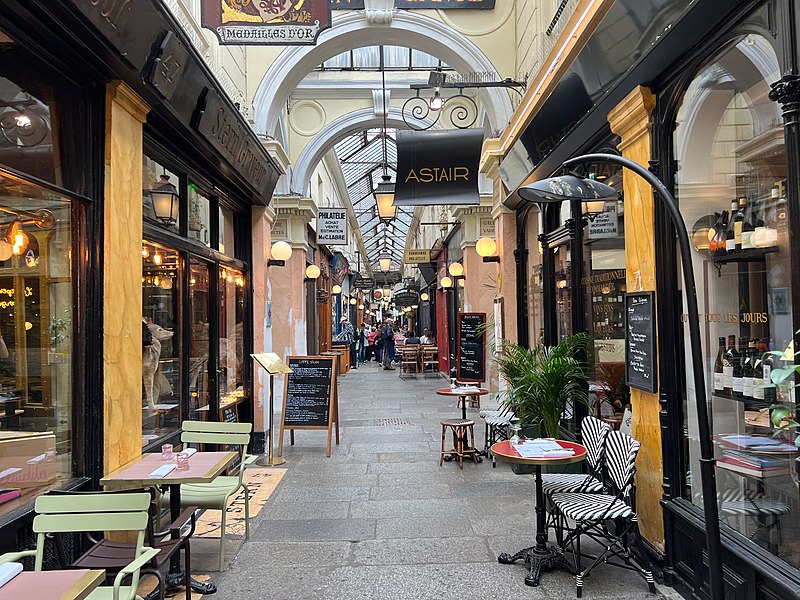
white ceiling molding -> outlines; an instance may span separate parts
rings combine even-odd
[[[368,129],[381,127],[383,123],[383,117],[376,117],[373,108],[367,108],[349,113],[329,123],[319,131],[305,147],[296,161],[292,170],[291,189],[303,194],[307,190],[310,178],[316,166],[328,151],[334,148],[335,144],[345,137],[354,133]],[[387,118],[387,128],[407,128],[402,119],[400,108],[390,106]],[[411,120],[415,125],[425,127],[429,125],[431,121]]]
[[[384,96],[381,89],[373,89],[372,94],[374,110],[374,116],[382,118],[386,113],[386,106],[390,104],[391,100],[391,90],[387,89]]]
[[[375,25],[386,25],[391,24],[394,10],[394,0],[364,0],[365,12],[368,23]]]
[[[348,11],[333,18],[333,27],[320,33],[317,45],[287,48],[281,52],[263,77],[254,96],[255,130],[261,133],[272,133],[276,128],[289,96],[305,77],[326,60],[354,48],[372,45],[391,45],[408,47],[422,51],[436,57],[460,72],[497,72],[498,70],[476,45],[454,29],[439,21],[415,11],[400,11],[394,14],[391,24],[380,27],[369,27],[364,14],[360,11]],[[493,129],[504,127],[508,123],[513,111],[508,91],[501,88],[481,89],[479,95]]]

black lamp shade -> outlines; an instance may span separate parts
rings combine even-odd
[[[529,202],[550,203],[574,199],[580,201],[618,199],[618,192],[613,188],[595,180],[579,178],[573,175],[566,175],[541,180],[522,187],[518,191],[520,197]]]
[[[149,191],[151,198],[155,215],[160,220],[168,225],[176,223],[178,219],[180,202],[177,188],[169,182],[169,176],[164,173],[161,177],[162,184],[156,188]]]

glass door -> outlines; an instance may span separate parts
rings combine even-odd
[[[188,373],[189,413],[189,420],[213,420],[208,418],[210,399],[209,374],[210,334],[209,304],[210,300],[210,280],[209,265],[191,257],[189,262],[190,266],[188,320],[189,318],[189,369]]]

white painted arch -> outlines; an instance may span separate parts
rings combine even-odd
[[[498,72],[494,65],[477,46],[450,26],[414,11],[397,11],[390,24],[373,25],[368,22],[363,11],[349,11],[334,17],[332,27],[321,33],[315,46],[290,47],[281,52],[269,68],[260,82],[253,101],[256,132],[274,135],[279,125],[279,120],[290,94],[309,72],[325,61],[340,53],[355,48],[382,44],[410,47],[427,53],[450,65],[458,72]],[[513,111],[508,92],[501,88],[485,88],[478,91],[492,128],[504,127],[510,119]]]
[[[373,108],[366,108],[348,113],[330,122],[311,139],[295,162],[292,172],[291,189],[294,193],[305,194],[312,174],[317,165],[322,159],[340,140],[349,135],[368,129],[383,127],[383,117],[376,115]],[[404,129],[408,127],[402,119],[401,108],[390,107],[386,121],[387,127]],[[427,127],[431,121],[425,121],[409,120],[416,126]],[[437,123],[433,128],[439,128]]]

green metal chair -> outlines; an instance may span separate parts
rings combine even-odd
[[[87,494],[77,497],[55,496],[44,495],[37,498],[35,505],[36,516],[33,522],[33,530],[37,535],[36,549],[0,555],[0,564],[20,560],[26,557],[35,557],[34,571],[42,571],[46,534],[77,533],[91,531],[137,531],[136,546],[136,558],[118,573],[111,587],[100,587],[91,592],[87,600],[141,600],[136,591],[139,583],[140,569],[149,563],[160,551],[143,545],[149,518],[148,509],[151,499],[150,494],[140,492],[127,494]],[[123,585],[123,581],[130,576],[130,585]]]
[[[181,442],[185,445],[196,444],[210,445],[230,449],[237,446],[241,460],[238,476],[219,476],[208,484],[181,484],[181,508],[196,506],[205,510],[221,510],[219,565],[219,572],[224,569],[224,555],[225,533],[227,513],[226,509],[229,499],[241,489],[245,491],[245,538],[249,540],[249,490],[243,479],[245,465],[251,463],[256,457],[246,455],[253,424],[198,421],[183,421],[182,426]],[[162,494],[162,503],[169,505],[169,492]]]

